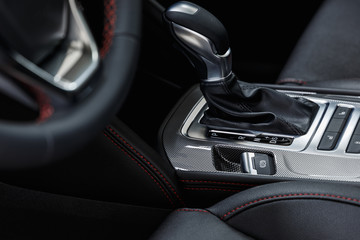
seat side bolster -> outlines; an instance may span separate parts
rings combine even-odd
[[[184,240],[182,239],[191,240],[215,240],[219,239],[234,240],[247,240],[252,239],[233,228],[229,226],[218,218],[209,212],[205,210],[199,209],[178,209],[171,214],[154,234],[152,235],[151,240]]]

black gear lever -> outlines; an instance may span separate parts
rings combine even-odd
[[[224,130],[235,130],[256,131],[295,135],[302,135],[307,132],[318,109],[318,105],[304,98],[292,98],[284,94],[272,89],[239,81],[232,72],[231,53],[227,31],[218,19],[206,10],[190,2],[180,1],[169,7],[164,14],[164,20],[168,23],[172,35],[182,48],[183,52],[190,58],[201,78],[201,89],[209,107],[205,112],[201,122],[209,127]]]

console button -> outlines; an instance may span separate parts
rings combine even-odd
[[[269,155],[267,154],[255,153],[255,155],[253,159],[254,161],[254,167],[257,171],[257,174],[270,175],[271,175],[275,174],[275,170],[273,158]]]
[[[292,144],[293,140],[293,138],[291,137],[283,137],[277,136],[261,135],[261,142],[264,143],[278,145],[288,146]]]
[[[352,108],[342,107],[337,107],[327,127],[318,147],[319,150],[333,150],[336,145],[338,141],[339,137],[343,131],[344,128],[350,114],[352,110]]]
[[[343,107],[337,107],[337,108],[333,116],[333,118],[338,119],[346,119],[349,115],[352,109],[351,108]]]
[[[217,132],[209,131],[208,135],[210,136],[208,137],[217,138],[229,138],[232,136],[230,135],[225,133],[219,132]]]
[[[346,151],[348,153],[360,153],[360,135],[353,135],[350,141]]]
[[[257,135],[247,134],[243,134],[232,132],[222,131],[216,130],[212,130],[212,129],[208,131],[208,137],[214,138],[227,139],[241,141],[253,141],[253,140],[256,136]]]
[[[346,122],[346,119],[340,119],[332,118],[326,130],[328,132],[337,132],[337,133],[341,132]]]
[[[335,146],[339,137],[340,133],[334,132],[325,132],[325,133],[322,138],[318,147],[319,150],[330,150],[334,149]]]

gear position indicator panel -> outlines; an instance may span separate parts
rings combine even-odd
[[[213,129],[209,129],[208,132],[208,137],[212,138],[225,139],[241,141],[247,141],[252,142],[269,144],[287,146],[291,145],[294,139],[293,137],[276,135],[262,134],[255,134],[241,133],[228,131],[224,131]]]

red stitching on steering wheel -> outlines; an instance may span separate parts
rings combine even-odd
[[[116,16],[116,5],[115,0],[104,0],[104,16],[105,16],[104,20],[103,39],[102,43],[102,47],[100,50],[100,58],[104,58],[109,51],[113,39],[115,26]]]
[[[36,120],[37,123],[40,123],[45,121],[51,117],[54,114],[55,110],[51,103],[51,101],[49,97],[39,88],[25,84],[24,84],[32,93],[34,96],[39,108],[39,114]]]
[[[37,101],[39,105],[39,115],[36,121],[38,122],[42,122],[46,120],[52,116],[54,112],[54,109],[50,102],[50,100],[48,96],[45,93],[38,89],[33,89],[35,90],[34,92],[36,96]]]

